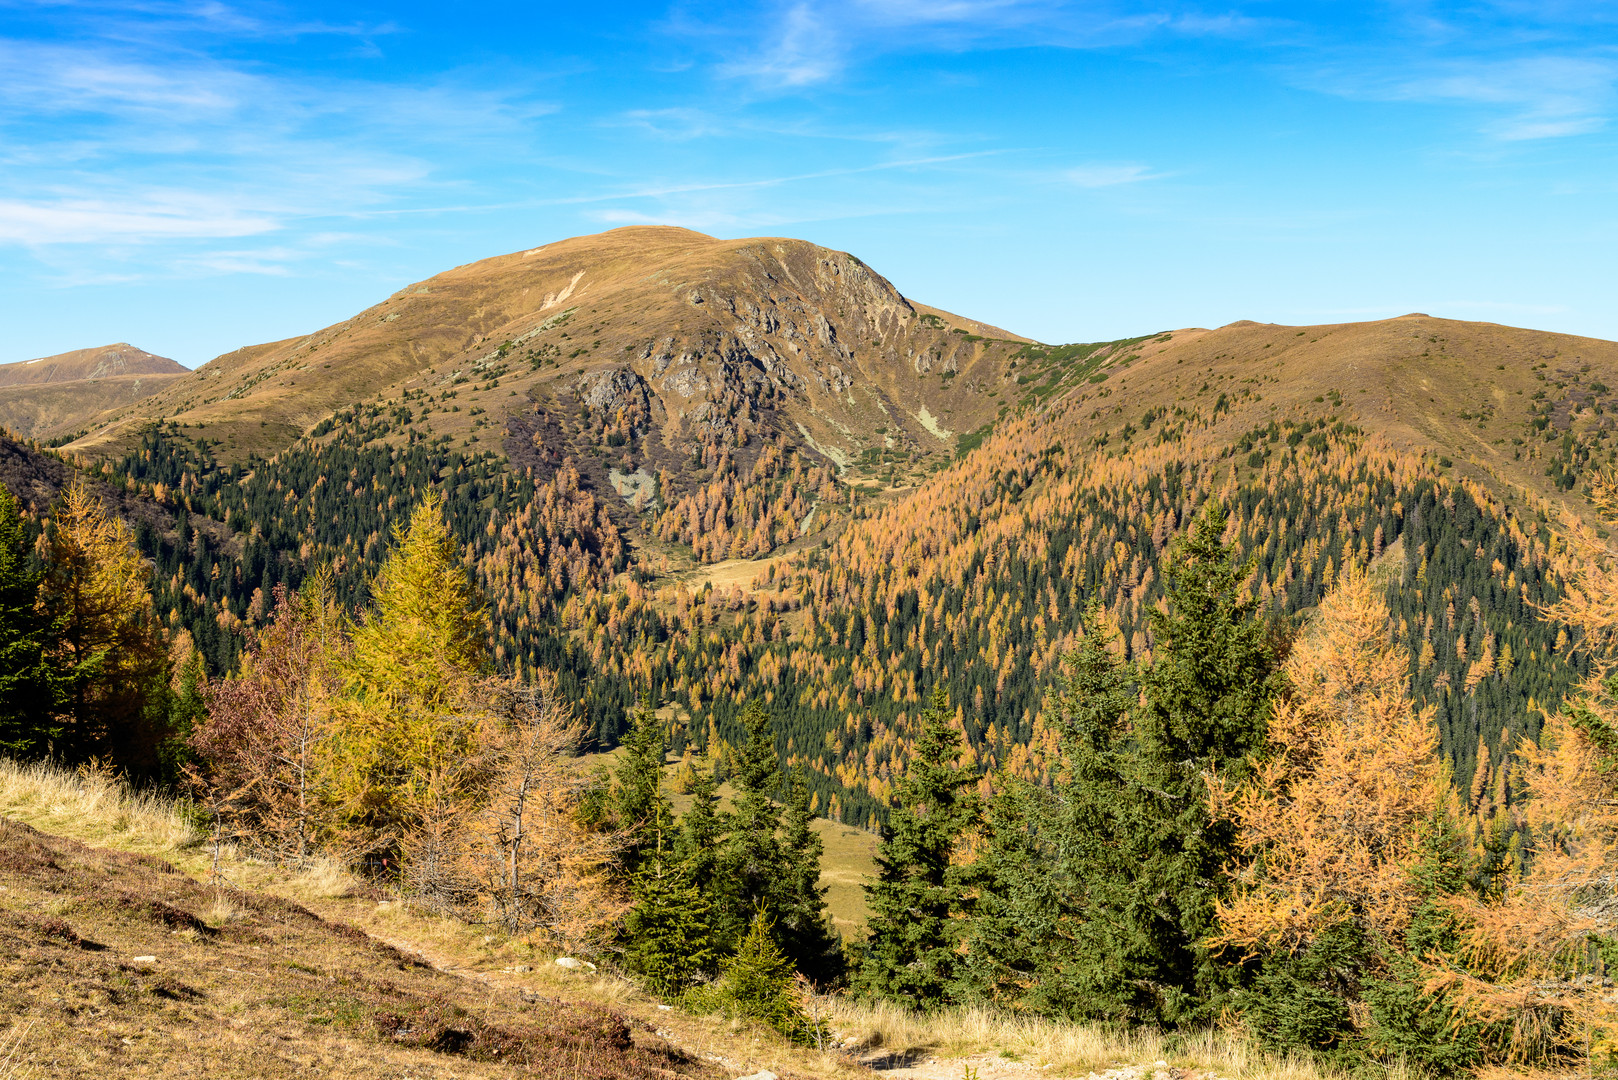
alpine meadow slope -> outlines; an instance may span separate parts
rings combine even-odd
[[[375,400],[420,400],[418,425],[438,435],[498,443],[507,417],[538,425],[576,408],[574,398],[605,416],[624,411],[635,442],[654,432],[643,452],[654,469],[704,440],[727,442],[744,451],[774,438],[809,447],[841,465],[873,445],[928,453],[952,447],[947,431],[969,430],[985,420],[984,405],[964,389],[1024,342],[999,338],[1000,331],[911,303],[855,257],[790,239],[723,241],[684,229],[635,227],[563,241],[462,266],[410,286],[353,318],[310,335],[222,355],[156,396],[108,416],[71,450],[100,457],[128,451],[144,424],[163,419],[206,434],[227,458],[279,450],[339,409]]]
[[[60,441],[82,434],[85,422],[100,412],[129,404],[154,393],[189,370],[173,360],[145,352],[126,343],[79,350],[0,366],[0,427],[25,436]]]

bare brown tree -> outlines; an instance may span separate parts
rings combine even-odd
[[[629,905],[610,888],[606,868],[617,842],[615,835],[587,828],[579,821],[579,802],[591,779],[575,760],[583,733],[571,705],[559,694],[553,677],[541,675],[531,687],[495,679],[480,686],[477,759],[466,764],[480,773],[475,801],[442,800],[405,840],[406,881],[421,898],[497,924],[511,936],[538,935],[557,947],[588,950],[616,923]]]
[[[330,704],[339,690],[338,664],[347,648],[341,617],[326,578],[315,577],[301,595],[289,595],[283,587],[277,589],[275,616],[245,659],[239,675],[208,688],[209,717],[194,733],[191,742],[206,769],[191,771],[192,788],[232,835],[277,860],[299,864],[318,852],[337,855],[335,825],[319,743],[329,735]]]

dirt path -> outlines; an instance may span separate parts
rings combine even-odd
[[[1222,1080],[1213,1072],[1170,1067],[1166,1062],[1124,1065],[1098,1072],[1063,1072],[1012,1060],[991,1053],[962,1057],[926,1058],[888,1054],[878,1051],[844,1056],[845,1065],[853,1072],[887,1080],[1094,1080]],[[646,1005],[623,1002],[608,1006],[636,1017],[649,1025],[655,1035],[692,1057],[712,1063],[738,1077],[756,1074],[760,1070],[759,1059],[739,1060],[720,1054],[673,1029],[680,1026],[669,1006],[651,1005],[664,1015],[650,1012]],[[541,992],[552,988],[538,986],[517,968],[492,971],[459,966],[415,941],[373,935],[386,944],[416,956],[442,972],[481,983],[496,992],[516,994]],[[768,1067],[783,1080],[799,1075],[783,1065],[775,1064]],[[575,977],[590,978],[590,974],[580,971]]]
[[[1057,1073],[1048,1068],[1005,1059],[994,1053],[966,1057],[927,1059],[905,1063],[887,1060],[878,1055],[864,1058],[859,1061],[885,1079],[901,1080],[1032,1080],[1037,1077],[1049,1080],[1218,1080],[1215,1074],[1171,1067],[1164,1062],[1122,1066],[1100,1072],[1074,1073]]]

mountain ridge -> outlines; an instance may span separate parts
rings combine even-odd
[[[124,341],[109,345],[80,349],[0,366],[0,388],[127,376],[161,376],[186,374],[189,370],[174,360],[146,352]]]
[[[561,241],[470,263],[407,286],[365,311],[313,334],[226,353],[151,398],[97,418],[71,450],[97,459],[125,452],[142,426],[158,420],[208,429],[226,456],[273,452],[342,407],[377,398],[443,394],[455,384],[502,382],[497,401],[479,384],[453,392],[501,420],[557,393],[594,397],[594,406],[660,411],[655,427],[675,429],[662,443],[673,454],[685,453],[691,440],[746,446],[748,437],[767,433],[842,466],[873,443],[901,442],[937,456],[952,449],[953,432],[978,426],[993,413],[949,385],[1023,346],[1024,339],[986,338],[981,324],[916,306],[854,256],[783,237],[724,241],[679,228],[635,227]],[[481,426],[441,412],[434,432],[465,440]]]
[[[89,418],[107,410],[131,405],[187,374],[189,370],[177,362],[122,343],[77,350],[0,366],[0,426],[23,436],[48,439],[77,435]]]

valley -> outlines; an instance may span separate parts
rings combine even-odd
[[[1433,648],[1438,668],[1415,688],[1440,709],[1458,774],[1469,780],[1478,747],[1535,731],[1529,702],[1552,705],[1574,672],[1552,654],[1556,630],[1527,612],[1556,595],[1546,557],[1563,507],[1590,520],[1580,478],[1618,448],[1607,385],[1618,385],[1618,344],[1416,315],[1386,321],[1300,328],[1244,323],[1089,345],[1046,346],[907,300],[855,258],[784,240],[722,242],[683,230],[627,228],[452,269],[318,334],[230,353],[133,404],[86,419],[96,432],[63,447],[145,508],[139,543],[156,564],[157,603],[171,626],[187,628],[215,671],[228,670],[277,583],[296,587],[315,565],[332,566],[345,602],[359,602],[395,521],[424,487],[439,487],[490,604],[495,655],[518,673],[557,665],[605,744],[615,739],[628,703],[643,689],[705,720],[670,736],[674,753],[733,742],[738,703],[760,693],[780,711],[785,759],[810,771],[818,810],[874,829],[929,667],[947,680],[977,760],[1041,776],[1039,705],[1091,589],[1098,587],[1129,655],[1150,655],[1146,614],[1161,592],[1149,562],[1115,555],[1150,534],[1153,553],[1214,492],[1240,493],[1239,547],[1261,558],[1256,587],[1279,616],[1307,610],[1348,560],[1375,557],[1417,525],[1394,596],[1411,649]],[[1489,571],[1436,585],[1446,604],[1476,605],[1474,632],[1432,628],[1432,600],[1404,587],[1444,543],[1489,552]],[[1445,690],[1503,647],[1537,661],[1460,699]],[[1461,498],[1442,524],[1409,510]]]

